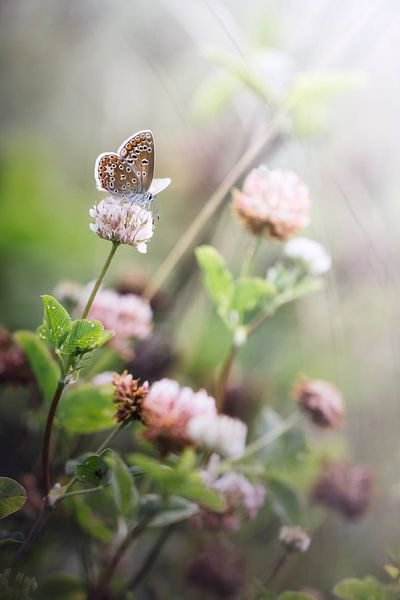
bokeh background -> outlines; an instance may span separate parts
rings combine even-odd
[[[95,277],[108,247],[89,230],[88,208],[102,196],[94,187],[93,168],[97,153],[115,150],[132,131],[151,127],[157,142],[157,176],[170,176],[174,184],[158,198],[160,218],[148,254],[144,257],[127,247],[120,251],[108,283],[131,277],[149,279],[233,164],[266,127],[275,109],[227,75],[215,59],[215,50],[228,53],[249,74],[261,56],[266,85],[278,95],[288,76],[304,70],[347,73],[352,83],[330,103],[327,116],[310,107],[296,128],[285,127],[271,149],[256,162],[296,170],[310,186],[313,200],[313,223],[306,233],[326,245],[335,260],[324,291],[285,309],[242,352],[234,378],[254,381],[262,400],[285,414],[291,409],[290,391],[298,372],[334,381],[343,391],[348,412],[341,443],[354,460],[374,470],[377,490],[372,513],[359,523],[349,525],[331,515],[316,532],[310,552],[286,570],[284,586],[310,584],[328,591],[340,577],[379,573],[387,547],[399,541],[400,475],[399,329],[400,135],[399,37],[400,7],[394,0],[367,1],[303,0],[262,1],[216,0],[118,0],[52,1],[2,0],[0,4],[0,61],[2,70],[0,204],[0,320],[8,329],[35,328],[41,320],[40,293],[50,293],[60,280],[68,279],[86,283]],[[180,358],[179,378],[202,386],[226,351],[227,337],[203,294],[191,251],[165,285],[174,300],[167,327]],[[248,244],[248,238],[226,208],[214,217],[197,240],[216,244],[234,269]],[[269,531],[249,530],[240,542],[244,555],[257,536],[255,561],[262,566],[263,538]],[[265,271],[276,250],[265,245],[256,263],[261,274]]]

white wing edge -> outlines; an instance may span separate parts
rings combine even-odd
[[[155,195],[159,194],[162,191],[168,187],[171,183],[171,179],[169,178],[154,178],[152,182],[148,191],[150,194]]]

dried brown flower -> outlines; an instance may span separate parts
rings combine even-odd
[[[341,425],[343,421],[344,413],[343,399],[338,389],[332,384],[326,381],[318,380],[312,380],[302,377],[300,381],[295,388],[293,394],[301,409],[308,414],[314,424],[322,427],[335,429]]]
[[[325,461],[322,472],[313,487],[311,495],[313,500],[330,508],[341,513],[345,517],[350,520],[354,520],[364,516],[371,504],[373,496],[373,479],[370,471],[360,466],[336,461]]]
[[[147,381],[140,385],[140,380],[135,378],[125,370],[121,375],[115,373],[113,379],[113,383],[115,390],[113,402],[116,404],[116,413],[115,415],[117,422],[122,423],[130,419],[141,420],[142,410],[142,402],[147,395],[149,390],[149,386]]]

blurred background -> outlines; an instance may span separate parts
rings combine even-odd
[[[52,1],[2,0],[0,4],[0,60],[2,71],[0,199],[0,322],[9,329],[35,328],[41,320],[41,293],[51,293],[59,280],[90,281],[95,277],[109,248],[89,230],[89,209],[102,195],[95,187],[92,168],[99,152],[114,151],[131,132],[149,127],[155,134],[157,155],[156,176],[172,178],[173,184],[158,198],[159,222],[146,257],[127,247],[121,249],[107,284],[135,279],[148,281],[231,167],[270,124],[289,88],[295,81],[297,108],[256,163],[296,170],[310,187],[313,201],[313,221],[306,234],[324,244],[333,256],[334,268],[328,277],[324,291],[283,310],[242,352],[234,380],[250,380],[259,391],[259,400],[286,415],[291,410],[291,388],[299,372],[333,381],[343,391],[347,408],[346,425],[340,443],[353,460],[374,470],[377,490],[371,513],[362,521],[350,525],[331,515],[317,530],[309,553],[289,565],[281,584],[287,587],[309,585],[328,591],[339,578],[380,572],[387,547],[399,541],[398,518],[400,504],[399,379],[399,279],[400,189],[399,48],[400,7],[394,0],[348,1],[186,0],[120,0]],[[193,257],[190,251],[164,286],[173,304],[163,327],[169,333],[179,360],[174,373],[182,382],[205,386],[226,350],[227,338],[201,288]],[[227,208],[218,212],[196,241],[216,244],[234,270],[250,241]],[[264,541],[269,530],[256,525],[236,541],[252,571],[262,570]],[[256,262],[260,274],[264,273],[278,249],[266,243]]]

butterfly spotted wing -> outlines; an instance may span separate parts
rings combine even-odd
[[[108,191],[112,194],[128,198],[136,194],[144,194],[148,192],[153,181],[154,167],[154,140],[151,131],[145,130],[136,133],[128,138],[120,147],[117,153],[103,153],[97,158],[95,168],[95,176],[98,189]]]

